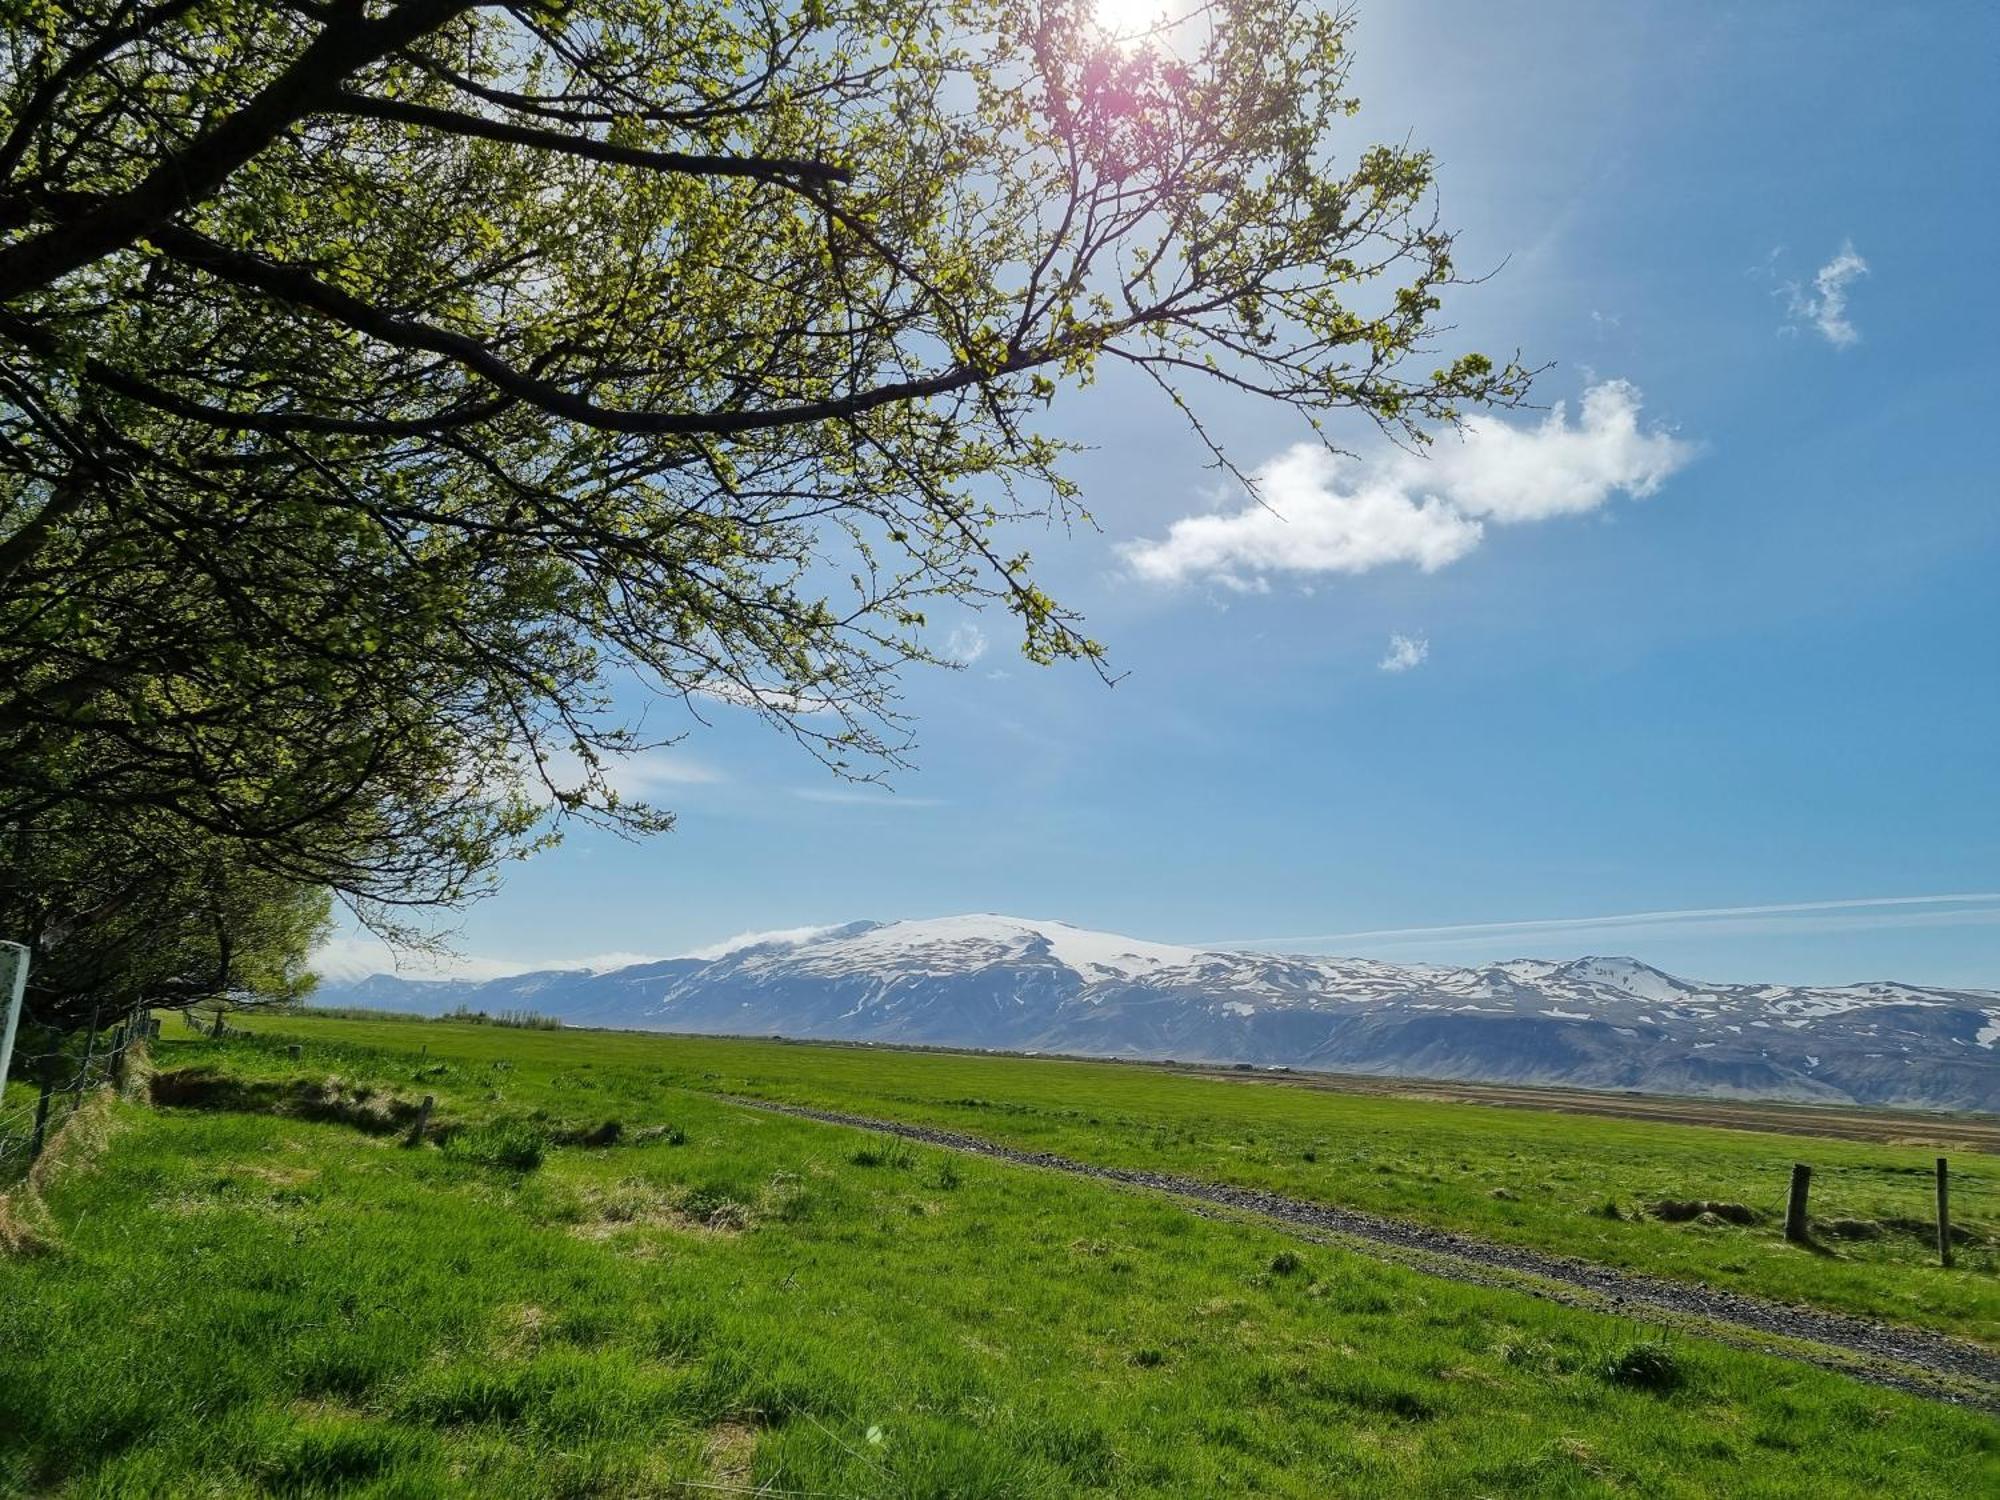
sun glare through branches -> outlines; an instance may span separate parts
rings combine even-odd
[[[1179,9],[1174,0],[1094,0],[1094,9],[1097,21],[1104,31],[1115,37],[1123,39],[1140,35],[1174,18]]]

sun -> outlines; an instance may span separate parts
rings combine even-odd
[[[1167,19],[1177,8],[1175,0],[1094,0],[1095,15],[1099,25],[1113,36],[1130,36],[1147,30]]]

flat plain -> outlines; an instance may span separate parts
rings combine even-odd
[[[1271,1495],[1974,1494],[2000,1484],[2000,1430],[1988,1415],[1629,1320],[1448,1280],[1134,1191],[732,1105],[736,1095],[922,1123],[1067,1156],[1257,1186],[1633,1268],[1995,1341],[1994,1158],[1954,1146],[1954,1189],[1968,1240],[1948,1272],[1901,1222],[1925,1217],[1934,1147],[1627,1119],[1070,1062],[423,1022],[267,1016],[232,1041],[170,1036],[157,1046],[153,1099],[92,1104],[48,1175],[33,1241],[0,1261],[0,1489],[57,1495]],[[1772,1215],[1793,1159],[1813,1161],[1817,1218],[1875,1226],[1809,1251],[1784,1244]],[[1750,1223],[1670,1221],[1648,1205],[1703,1198],[1752,1208]],[[430,1145],[403,1145],[422,1096],[436,1099]]]

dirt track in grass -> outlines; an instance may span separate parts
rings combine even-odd
[[[1025,1151],[954,1131],[738,1096],[723,1096],[736,1105],[836,1125],[863,1129],[1023,1166],[1058,1171],[1189,1200],[1198,1213],[1255,1215],[1307,1237],[1404,1263],[1421,1272],[1462,1282],[1498,1286],[1670,1327],[1848,1374],[1868,1381],[2000,1414],[2000,1353],[1937,1333],[1758,1298],[1718,1288],[1628,1272],[1590,1262],[1486,1241],[1399,1219],[1174,1174],[1091,1164],[1051,1153]]]

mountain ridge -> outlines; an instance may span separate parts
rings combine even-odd
[[[670,1030],[1287,1066],[1482,1081],[1955,1109],[2000,1110],[2000,992],[1873,981],[1834,987],[1689,981],[1624,955],[1512,960],[1469,967],[1216,949],[1148,942],[1062,923],[982,913],[756,935],[734,946],[596,972],[554,969],[486,981],[408,979],[388,974],[323,985],[317,1000],[424,1011],[535,1009],[571,1022]]]

